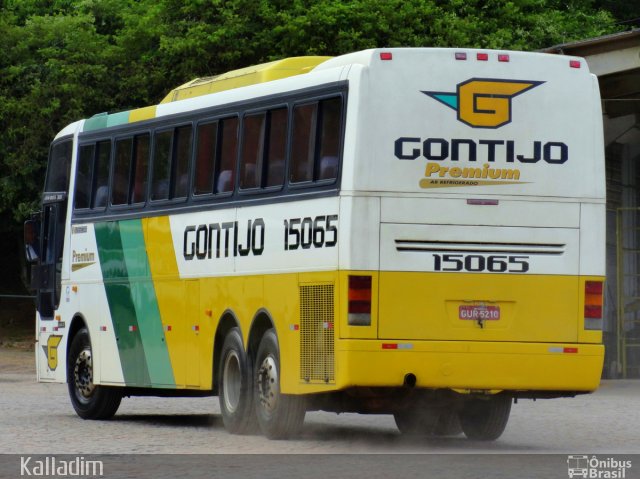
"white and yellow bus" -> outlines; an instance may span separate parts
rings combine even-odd
[[[306,410],[393,414],[402,433],[433,435],[465,433],[470,438],[492,440],[503,434],[514,399],[563,397],[590,392],[598,388],[604,353],[601,341],[605,230],[605,180],[599,86],[582,59],[533,53],[461,49],[375,49],[334,57],[296,57],[191,82],[172,91],[159,105],[81,120],[62,129],[52,144],[41,212],[25,225],[28,257],[34,262],[32,283],[37,292],[37,376],[41,382],[67,382],[73,407],[83,419],[112,418],[124,395],[182,396],[218,395],[225,428],[237,434],[259,429],[270,438],[288,437],[300,430]]]

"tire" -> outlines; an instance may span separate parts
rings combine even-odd
[[[67,379],[68,389],[72,405],[78,416],[84,419],[104,420],[113,417],[120,405],[122,396],[118,388],[94,385],[93,380],[92,350],[88,330],[84,328],[78,331],[71,344],[67,360]]]
[[[449,409],[446,409],[441,412],[433,432],[434,436],[453,436],[461,434],[463,431],[460,422],[459,416],[457,412]]]
[[[465,405],[463,409],[460,413],[460,422],[463,432],[469,439],[487,441],[495,440],[501,436],[505,429],[507,424],[511,408],[512,399],[508,396],[499,395],[488,398],[477,399],[470,399]]]
[[[258,428],[257,420],[253,405],[253,372],[251,362],[244,349],[241,335],[238,328],[232,328],[226,336],[222,347],[219,366],[218,385],[220,408],[225,429],[231,434],[244,434],[256,432]]]
[[[458,415],[455,411],[448,409],[433,409],[422,407],[414,407],[406,409],[399,410],[394,413],[394,419],[399,430],[403,435],[416,436],[447,436],[460,434],[462,431]]]
[[[300,431],[303,424],[306,411],[305,399],[301,396],[280,394],[280,364],[278,343],[274,329],[269,329],[261,339],[256,358],[254,369],[254,403],[258,423],[263,434],[270,439],[285,439],[297,435]]]

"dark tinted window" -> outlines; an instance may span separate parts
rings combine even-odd
[[[80,147],[77,168],[75,185],[74,204],[74,209],[85,209],[90,207],[93,166],[94,166],[95,148],[95,144],[91,144]]]
[[[233,191],[234,187],[236,164],[238,145],[238,119],[235,117],[222,120],[219,123],[220,132],[219,137],[221,141],[219,162],[216,169],[215,188],[215,193],[223,193]]]
[[[261,183],[263,156],[263,149],[265,138],[265,113],[244,116],[243,124],[242,153],[240,167],[240,189],[260,188]]]
[[[49,156],[45,185],[45,191],[50,192],[64,192],[68,191],[72,150],[72,140],[59,142],[52,146]]]
[[[151,200],[161,200],[169,198],[169,194],[171,167],[171,161],[172,131],[166,131],[155,134],[154,138],[154,151],[152,176],[151,195]]]
[[[109,166],[111,150],[111,142],[108,140],[97,143],[97,151],[93,173],[92,204],[92,208],[103,208],[107,206],[108,194]]]
[[[114,165],[114,172],[111,193],[111,204],[116,205],[128,204],[130,180],[132,161],[132,154],[133,138],[116,141],[116,149]]]
[[[192,141],[191,134],[192,130],[191,126],[176,128],[175,135],[175,141],[173,167],[173,191],[172,198],[185,198],[189,190],[189,165],[191,157],[192,145]]]
[[[213,193],[214,171],[216,150],[218,126],[218,122],[213,122],[198,126],[196,159],[194,181],[194,194],[199,195],[209,194]]]
[[[264,186],[269,187],[279,186],[283,184],[284,178],[284,167],[286,158],[287,144],[288,115],[286,108],[280,108],[269,111],[268,138],[265,173],[266,177],[263,183]]]
[[[315,152],[315,142],[316,126],[318,103],[296,106],[293,111],[293,125],[290,174],[290,181],[293,183],[308,182],[313,180],[313,176]]]
[[[342,111],[341,110],[341,98],[333,98],[320,102],[320,117],[319,126],[320,128],[319,141],[318,171],[316,176],[318,180],[328,180],[337,178],[340,148]]]
[[[133,182],[133,186],[131,194],[131,203],[135,204],[145,202],[146,198],[147,182],[149,160],[150,150],[149,152],[150,139],[148,134],[136,136],[134,140],[134,149]]]
[[[323,180],[333,180],[337,178],[340,152],[340,144],[342,125],[342,105],[341,98],[337,97],[307,104],[299,105],[294,108],[291,159],[289,178],[291,183],[299,183]]]

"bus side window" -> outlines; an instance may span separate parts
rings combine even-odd
[[[189,167],[192,149],[192,128],[190,125],[176,128],[174,138],[175,145],[174,150],[172,170],[172,193],[171,198],[185,198],[189,190]]]
[[[324,100],[320,102],[320,133],[319,158],[318,171],[316,177],[319,180],[331,180],[337,178],[340,152],[341,122],[342,117],[341,106],[341,97]]]
[[[133,174],[133,184],[131,194],[131,204],[135,204],[144,203],[146,199],[147,181],[147,176],[149,161],[149,153],[150,140],[149,133],[135,136],[134,145],[134,164],[132,168]]]
[[[269,111],[268,131],[267,138],[268,138],[267,149],[265,173],[266,177],[263,181],[263,185],[268,188],[283,185],[285,170],[284,169],[287,147],[288,112],[287,108],[277,108]]]
[[[90,205],[92,178],[94,162],[95,147],[94,143],[89,145],[80,146],[75,184],[74,203],[74,209],[88,209]]]
[[[233,117],[219,121],[221,131],[220,135],[221,141],[218,160],[216,167],[215,193],[221,193],[232,192],[234,188],[236,162],[238,147],[238,117]]]
[[[316,126],[318,103],[314,103],[295,106],[293,112],[293,135],[291,151],[291,160],[289,178],[291,183],[309,182],[313,180],[314,167]]]
[[[152,167],[151,200],[165,200],[169,198],[169,193],[171,166],[171,149],[173,130],[156,133],[154,137],[154,149]]]
[[[242,149],[240,165],[240,189],[247,189],[258,188],[261,186],[263,149],[265,133],[265,119],[266,115],[263,111],[263,113],[248,115],[243,118],[242,141]]]
[[[111,192],[111,205],[122,205],[127,204],[129,195],[129,190],[132,160],[132,156],[133,138],[128,138],[116,141],[115,150],[114,175],[113,173]]]
[[[92,208],[97,209],[106,207],[108,198],[108,193],[109,167],[111,152],[111,143],[110,139],[105,141],[102,141],[97,144],[97,152],[93,175],[92,200]]]
[[[194,194],[198,195],[213,194],[214,166],[217,140],[218,126],[218,122],[213,122],[199,125],[197,131],[197,142],[194,186]]]

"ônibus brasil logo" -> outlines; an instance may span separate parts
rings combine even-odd
[[[464,82],[458,84],[455,92],[421,91],[425,94],[452,109],[456,111],[458,120],[474,128],[499,128],[511,122],[512,116],[512,99],[517,96],[538,86],[544,82],[538,81],[472,78]]]

